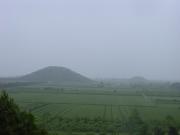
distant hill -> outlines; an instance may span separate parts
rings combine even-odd
[[[171,87],[175,89],[180,90],[180,83],[178,82],[174,83],[173,84],[172,82]]]
[[[148,80],[143,77],[139,76],[136,76],[131,78],[128,80],[132,83],[138,83],[136,84],[141,83],[148,83],[150,81]]]
[[[139,85],[143,85],[152,83],[153,81],[147,79],[143,77],[137,76],[136,77],[128,78],[121,78],[117,79],[119,78],[115,78],[107,79],[109,78],[103,79],[97,80],[97,81],[106,83],[107,84],[113,85],[116,86],[124,86]]]
[[[4,80],[8,81],[7,80],[15,82],[35,82],[52,83],[70,84],[84,84],[93,83],[94,81],[84,76],[69,69],[64,67],[49,66],[49,67],[44,68],[31,73],[20,77],[12,78],[4,78]],[[0,80],[1,82],[3,79],[2,77]]]

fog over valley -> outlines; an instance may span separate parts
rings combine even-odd
[[[180,135],[180,7],[180,0],[0,0],[0,135]]]
[[[17,0],[15,1],[8,0],[0,2],[0,61],[1,65],[0,70],[0,77],[15,76],[24,75],[48,66],[61,66],[69,68],[90,78],[130,78],[136,76],[142,76],[149,79],[162,80],[171,80],[175,81],[180,80],[180,37],[180,29],[179,25],[180,21],[180,9],[179,11],[180,2],[176,0],[166,1],[168,0],[153,0],[144,2],[143,0],[131,0],[123,1],[115,0],[111,1],[105,0],[93,0],[86,2],[82,0],[71,1],[61,0],[54,0],[50,3],[46,0],[31,1]]]

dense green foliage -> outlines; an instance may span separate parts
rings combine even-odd
[[[13,99],[10,98],[7,93],[3,91],[0,97],[0,135],[47,135],[47,134],[46,130],[42,129],[39,129],[36,125],[34,120],[34,116],[30,113],[23,111],[20,110],[18,106],[14,103]]]

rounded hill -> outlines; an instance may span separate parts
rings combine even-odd
[[[31,73],[23,76],[19,78],[19,80],[29,82],[47,82],[64,83],[90,83],[94,82],[90,79],[80,74],[69,69],[64,67],[50,66],[45,68],[44,68]]]

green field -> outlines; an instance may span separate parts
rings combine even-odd
[[[175,94],[169,91],[163,92],[163,94],[158,94],[161,92],[154,91],[150,91],[146,92],[139,90],[130,90],[119,89],[116,91],[112,89],[107,90],[107,88],[103,90],[96,88],[86,88],[83,92],[83,88],[77,90],[69,89],[63,91],[56,89],[49,90],[52,88],[47,89],[37,88],[20,88],[16,89],[10,90],[9,91],[10,96],[14,98],[21,108],[25,110],[30,111],[34,114],[36,118],[36,122],[45,127],[48,127],[48,131],[58,131],[65,130],[67,126],[72,126],[67,124],[64,128],[60,123],[61,119],[67,123],[72,120],[77,121],[82,118],[85,122],[86,118],[90,121],[95,121],[98,119],[106,122],[110,126],[113,124],[117,124],[117,121],[126,121],[133,109],[137,109],[140,114],[145,121],[159,120],[163,120],[166,116],[170,115],[180,124],[180,98],[179,93]],[[80,123],[74,123],[75,125]]]

